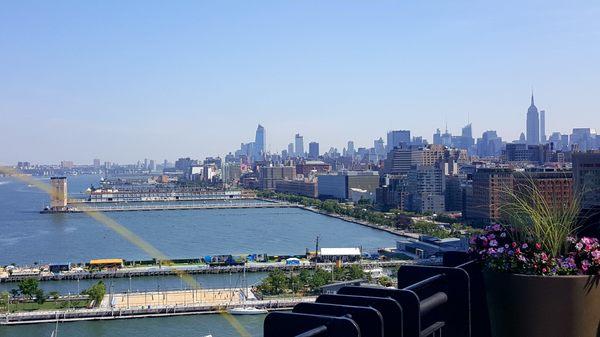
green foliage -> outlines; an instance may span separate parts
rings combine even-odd
[[[420,221],[413,223],[413,218],[419,214],[398,209],[393,209],[386,213],[374,210],[369,200],[362,199],[355,205],[344,203],[329,199],[322,201],[318,199],[311,198],[292,194],[276,193],[272,191],[258,191],[256,196],[264,198],[276,199],[293,203],[297,203],[309,207],[313,207],[321,211],[333,214],[336,214],[366,221],[370,223],[393,228],[399,228],[426,235],[436,236],[440,238],[455,237],[459,237],[463,236],[462,231],[467,232],[467,236],[474,232],[473,228],[458,223],[458,220],[449,217],[444,215],[437,215],[436,220],[452,224],[451,230],[441,228],[432,222]]]
[[[517,228],[516,235],[521,236],[519,240],[524,242],[529,241],[540,243],[543,249],[553,256],[558,256],[567,252],[568,238],[574,235],[578,227],[578,219],[580,208],[580,196],[574,196],[572,202],[558,207],[550,203],[536,183],[531,179],[517,186],[513,189],[507,188],[502,189],[507,200],[501,209],[504,218],[510,226]]]
[[[8,304],[9,306],[11,296],[9,292],[5,291],[4,291],[0,293],[0,311],[7,311],[8,309]]]
[[[30,298],[31,299],[38,294],[39,286],[39,280],[33,278],[29,278],[19,282],[18,286],[21,294]]]
[[[280,295],[288,293],[298,294],[299,293],[306,293],[313,294],[318,292],[318,288],[334,282],[351,280],[364,278],[365,274],[361,267],[356,265],[339,268],[334,268],[332,278],[332,272],[319,268],[315,270],[303,270],[298,273],[293,271],[287,273],[281,270],[272,271],[261,283],[256,289],[264,295]]]
[[[386,276],[382,276],[377,280],[378,284],[379,284],[385,287],[389,287],[393,285],[392,279],[390,277]]]
[[[49,298],[51,298],[55,300],[57,300],[59,298],[60,294],[56,291],[51,291],[53,292],[49,292]]]
[[[83,291],[82,290],[82,294],[87,295],[89,296],[90,300],[94,301],[95,305],[96,306],[100,305],[101,302],[106,292],[106,288],[103,282],[99,280],[99,282],[91,286],[87,289]]]
[[[37,288],[35,292],[35,301],[36,303],[41,305],[41,304],[45,303],[46,299],[46,297],[43,290],[41,288]]]

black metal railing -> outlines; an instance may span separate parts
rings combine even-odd
[[[359,286],[344,286],[335,294],[320,295],[314,303],[303,303],[296,305],[291,312],[272,312],[265,318],[264,337],[392,337],[490,337],[489,322],[481,274],[478,264],[469,260],[465,253],[445,253],[443,266],[425,266],[413,265],[401,267],[398,271],[398,289],[377,287]]]

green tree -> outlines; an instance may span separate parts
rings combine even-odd
[[[89,296],[90,300],[94,301],[94,305],[96,306],[100,305],[101,302],[103,298],[106,293],[106,288],[103,282],[101,281],[100,281],[95,284],[91,286],[87,289],[83,291],[82,290],[82,294],[87,295]]]
[[[287,290],[290,283],[285,273],[281,270],[275,270],[270,272],[268,276],[261,283],[258,288],[261,292],[267,295],[278,295],[282,294]]]
[[[19,285],[18,285],[20,293],[30,298],[31,299],[36,295],[39,289],[39,280],[31,278],[29,278],[19,282]]]
[[[381,276],[377,281],[379,284],[385,287],[389,287],[393,285],[392,280],[390,277],[386,276]]]
[[[8,304],[9,306],[11,296],[9,292],[5,291],[4,291],[0,293],[0,311],[8,311]]]
[[[59,298],[60,294],[56,291],[51,291],[53,292],[49,292],[49,297],[55,300],[57,300]]]
[[[312,292],[315,292],[317,288],[321,287],[330,283],[332,278],[331,276],[331,272],[329,272],[323,269],[319,268],[314,271],[314,272],[310,281],[309,286]]]
[[[46,297],[43,290],[41,288],[37,288],[35,292],[35,301],[36,303],[41,305],[42,304],[46,301]]]

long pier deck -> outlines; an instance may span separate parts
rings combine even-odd
[[[219,266],[197,265],[173,266],[164,266],[160,267],[156,266],[127,268],[112,270],[66,273],[41,274],[35,275],[10,276],[5,278],[0,278],[0,283],[5,282],[18,282],[25,279],[35,278],[41,281],[50,281],[71,280],[94,279],[125,278],[134,277],[157,276],[168,276],[184,274],[213,274],[230,273],[253,272],[269,272],[275,270],[282,270],[287,271],[291,270],[314,269],[318,267],[331,267],[335,265],[334,263],[303,264],[297,265],[288,265],[281,263],[256,263],[243,266]],[[397,267],[404,265],[417,263],[413,260],[395,260],[391,261],[372,261],[352,262],[344,263],[344,265],[358,264],[365,268],[379,268]]]
[[[70,204],[68,209],[63,210],[42,210],[41,213],[78,213],[91,211],[92,212],[114,212],[137,211],[153,211],[176,210],[214,209],[238,209],[261,208],[297,208],[299,205],[285,202],[262,202],[233,202],[229,203],[225,202],[221,203],[184,203],[178,204],[178,202],[158,204],[153,204],[150,202],[143,204],[102,205],[101,203],[92,203]]]
[[[0,314],[0,326],[5,325],[14,325],[44,323],[67,322],[93,320],[107,320],[137,318],[174,316],[200,314],[213,314],[226,313],[228,309],[250,306],[271,311],[276,310],[288,310],[297,304],[303,302],[314,302],[316,297],[296,297],[276,299],[243,301],[228,303],[201,303],[154,305],[140,306],[125,308],[104,307],[88,309],[78,309],[59,311],[41,311]]]

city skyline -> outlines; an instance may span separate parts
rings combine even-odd
[[[600,128],[594,84],[600,72],[595,61],[600,57],[600,23],[595,19],[600,13],[599,4],[526,3],[514,2],[482,6],[464,2],[448,4],[345,4],[341,12],[339,4],[250,3],[235,7],[224,4],[181,3],[166,10],[160,6],[147,5],[141,15],[135,3],[121,4],[117,13],[110,4],[87,4],[67,2],[59,4],[7,4],[0,16],[0,29],[11,33],[0,37],[4,52],[0,56],[0,115],[9,122],[0,124],[0,142],[19,145],[0,148],[0,161],[7,164],[22,160],[88,162],[97,157],[121,163],[133,157],[174,158],[186,156],[203,157],[225,153],[254,138],[251,130],[260,122],[269,131],[265,150],[274,153],[286,147],[295,133],[303,134],[305,142],[318,141],[322,152],[333,146],[341,150],[350,138],[358,146],[372,146],[374,138],[385,137],[388,130],[406,130],[430,140],[435,129],[448,127],[454,135],[469,122],[476,138],[487,130],[496,130],[504,140],[516,140],[525,129],[526,94],[533,85],[539,110],[545,110],[547,135],[554,131],[565,133],[579,127]]]

